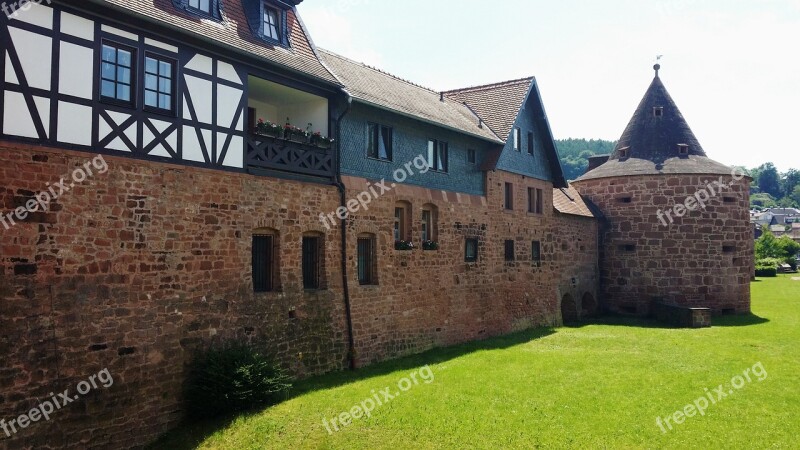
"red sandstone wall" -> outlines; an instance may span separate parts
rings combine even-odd
[[[124,448],[148,443],[177,423],[183,415],[180,402],[185,365],[195,353],[215,342],[242,340],[254,343],[277,357],[298,376],[343,369],[348,361],[338,226],[326,231],[318,217],[339,207],[339,191],[331,187],[105,156],[110,169],[83,182],[53,204],[50,212],[38,213],[0,235],[0,418],[10,419],[30,410],[51,392],[61,392],[107,367],[114,380],[113,387],[97,390],[57,412],[50,423],[37,422],[9,440],[0,440],[0,448],[58,448],[69,447]],[[593,220],[553,214],[551,184],[502,172],[489,173],[487,198],[402,186],[356,214],[348,224],[348,269],[358,361],[362,365],[439,346],[497,335],[538,325],[561,323],[560,300],[566,291],[577,297],[596,290],[596,225]],[[9,212],[95,155],[0,143],[0,209]],[[395,251],[391,234],[395,200],[405,200],[413,205],[414,242],[420,241],[420,207],[430,202],[439,209],[439,251]],[[281,292],[253,295],[250,268],[252,231],[265,226],[279,231]],[[326,290],[311,292],[302,290],[301,235],[311,230],[325,234]],[[356,267],[356,236],[364,231],[378,235],[379,286],[358,286]],[[543,216],[526,213],[527,186],[541,187],[546,195]],[[464,263],[464,236],[480,238],[480,261]],[[503,210],[503,182],[515,182],[515,212]],[[503,245],[505,238],[517,241],[516,262],[504,262]],[[542,241],[542,266],[530,262],[530,240]],[[348,179],[348,199],[360,193],[364,180]]]
[[[683,175],[610,178],[575,182],[575,187],[602,210],[608,221],[608,227],[603,234],[601,283],[606,309],[615,312],[647,314],[651,300],[658,299],[680,305],[709,307],[717,314],[727,311],[746,313],[750,311],[750,294],[749,285],[753,269],[753,233],[749,221],[749,178],[736,182],[729,176],[724,177],[730,188],[717,193],[708,201],[706,210],[689,211],[683,218],[672,215],[674,224],[665,217],[666,227],[657,217],[658,210],[672,209],[675,204],[683,204],[687,196],[693,195],[710,180],[718,180],[720,176]],[[635,252],[626,251],[619,246],[628,244],[636,245]],[[618,198],[630,195],[631,203],[623,203]],[[733,252],[723,252],[723,246],[734,246]],[[730,197],[734,202],[725,202],[724,197]]]
[[[8,230],[0,229],[0,390],[0,418],[10,419],[28,411],[51,392],[60,392],[106,367],[116,381],[111,388],[95,391],[85,400],[66,406],[48,423],[35,423],[12,440],[0,439],[0,448],[91,446],[121,448],[150,442],[181,418],[180,399],[185,364],[197,350],[217,341],[234,339],[254,342],[278,357],[298,375],[314,374],[346,367],[346,347],[338,233],[327,237],[325,247],[330,263],[326,268],[329,290],[312,293],[303,292],[300,261],[301,233],[311,230],[323,231],[315,212],[334,209],[339,204],[336,188],[118,158],[106,157],[108,173],[92,177],[58,200],[51,213],[41,214]],[[4,212],[23,204],[28,198],[90,159],[94,155],[32,148],[15,149],[0,147],[0,208]],[[265,225],[280,231],[282,292],[253,295],[251,280],[251,230]],[[291,308],[296,308],[296,319],[288,319]]]

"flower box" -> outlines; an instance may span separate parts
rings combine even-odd
[[[412,242],[408,241],[399,240],[395,241],[395,250],[407,251],[411,251],[415,248]]]
[[[423,250],[438,250],[439,246],[438,242],[437,242],[429,240],[422,242],[422,246]]]

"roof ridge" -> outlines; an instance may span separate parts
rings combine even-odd
[[[536,78],[533,76],[523,78],[508,80],[492,83],[467,87],[463,88],[449,90],[443,92],[445,95],[475,91],[482,90],[486,90],[503,86],[511,85],[516,84],[520,84],[523,82],[531,82]]]
[[[355,60],[329,50],[318,47],[319,51],[326,53],[330,55],[347,61],[351,63],[359,65],[395,79],[418,88],[420,88],[434,94],[440,94],[441,92],[411,81],[388,72],[363,62]]]

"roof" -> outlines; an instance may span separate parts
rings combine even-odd
[[[498,143],[504,142],[488,127],[479,125],[479,117],[466,106],[439,93],[364,64],[347,58],[327,50],[319,49],[322,59],[344,85],[346,89],[355,100],[428,122],[436,124],[486,140]]]
[[[512,128],[534,82],[534,77],[526,78],[485,85],[453,90],[444,92],[444,95],[459,102],[468,104],[504,142],[508,139]]]
[[[660,66],[655,65],[656,74],[608,161],[579,177],[577,181],[607,177],[662,174],[710,174],[731,175],[731,168],[725,165],[709,159],[662,82],[658,74]],[[679,145],[688,145],[688,155],[679,155]]]
[[[555,209],[560,213],[585,217],[594,218],[596,217],[589,206],[574,187],[570,186],[563,188],[557,188],[553,189],[553,204]]]
[[[258,57],[337,86],[341,86],[338,80],[320,61],[315,48],[294,7],[287,12],[287,24],[291,45],[289,50],[279,46],[273,46],[254,35],[250,27],[245,11],[244,0],[225,0],[221,9],[222,21],[216,21],[202,18],[175,7],[172,1],[166,0],[90,0],[95,3],[110,6],[116,9],[134,13],[149,21],[177,28],[188,34],[192,34],[201,39],[214,42],[248,55]],[[291,1],[296,5],[300,1]]]

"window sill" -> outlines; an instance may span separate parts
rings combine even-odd
[[[366,156],[367,159],[379,162],[387,163],[391,163],[394,161],[391,159],[386,159],[378,158],[370,156]]]
[[[137,109],[134,101],[128,102],[122,101],[101,96],[99,99],[99,101],[101,104],[114,106],[129,109]]]

